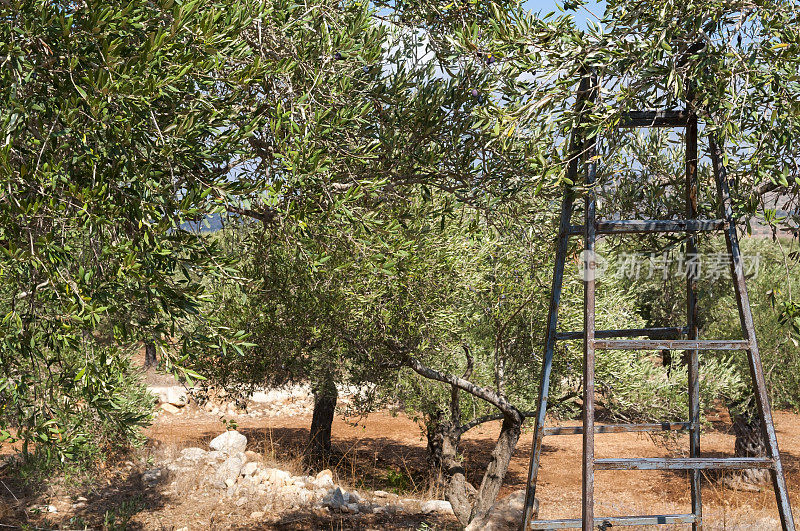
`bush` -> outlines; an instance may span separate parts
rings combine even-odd
[[[105,347],[88,352],[92,347],[86,343],[84,351],[76,350],[63,357],[58,369],[42,380],[34,376],[47,373],[46,369],[21,366],[0,392],[2,434],[6,441],[22,440],[22,468],[45,471],[54,467],[87,468],[108,457],[143,442],[143,438],[139,430],[151,421],[154,403],[139,374],[131,364],[130,355]]]

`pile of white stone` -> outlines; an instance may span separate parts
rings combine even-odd
[[[158,400],[160,409],[172,414],[176,414],[185,406],[189,403],[189,397],[184,387],[175,385],[177,386],[155,387],[149,387],[148,389]]]
[[[295,384],[278,388],[257,390],[247,397],[247,408],[242,410],[224,389],[210,394],[204,392],[204,399],[200,400],[202,407],[198,409],[215,416],[264,418],[277,417],[282,418],[309,415],[313,412],[313,396],[309,385]],[[187,389],[179,385],[147,388],[157,399],[160,409],[174,415],[185,413],[184,406],[191,402],[195,396],[196,389]],[[340,386],[338,390],[337,408],[349,408],[354,403],[355,397],[363,392],[357,387]]]
[[[315,475],[296,476],[287,471],[266,466],[258,453],[246,450],[247,438],[237,431],[227,431],[211,441],[209,450],[194,447],[183,449],[177,459],[171,460],[162,467],[146,471],[142,477],[145,484],[152,486],[170,481],[177,486],[183,476],[196,478],[196,487],[206,491],[206,495],[215,495],[232,500],[235,507],[256,506],[262,509],[249,514],[253,518],[263,518],[266,513],[278,512],[282,509],[295,509],[307,507],[341,513],[357,514],[438,513],[453,513],[449,502],[440,500],[422,501],[411,499],[402,499],[391,493],[379,491],[369,494],[350,491],[335,483],[331,470],[324,470]]]
[[[312,394],[308,386],[294,385],[276,389],[256,391],[247,398],[248,406],[246,410],[239,409],[235,401],[230,400],[228,395],[223,389],[204,401],[201,409],[214,416],[247,416],[256,418],[265,417],[291,417],[311,414],[313,406]],[[183,413],[183,408],[192,401],[193,389],[187,389],[179,385],[147,387],[157,400],[159,409],[173,415]],[[346,397],[340,397],[340,403],[346,405],[350,400]]]

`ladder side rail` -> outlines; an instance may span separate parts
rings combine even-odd
[[[535,495],[544,434],[544,428],[553,358],[557,333],[558,315],[566,257],[569,241],[569,232],[575,197],[574,190],[570,187],[565,190],[562,201],[556,252],[545,340],[545,350],[542,363],[541,378],[534,428],[531,457],[526,488],[525,506],[523,513],[522,528],[525,529],[532,518],[534,513]],[[567,176],[573,184],[577,182],[580,160],[580,149],[583,145],[580,119],[590,86],[588,77],[584,76],[580,81],[575,103],[579,118],[571,137],[568,154],[570,158],[567,169]]]
[[[685,158],[686,174],[685,178],[686,210],[686,219],[693,220],[698,217],[698,177],[697,173],[698,157],[697,135],[698,131],[697,117],[692,113],[686,132],[685,143]],[[690,431],[690,458],[700,458],[700,397],[699,374],[699,349],[691,349],[686,351],[688,359],[688,392]],[[698,340],[698,317],[697,298],[699,270],[692,266],[686,268],[686,292],[687,340]],[[702,526],[701,471],[694,469],[690,475],[692,512],[695,516],[692,526],[693,531],[700,531]],[[698,253],[695,233],[690,232],[686,241],[686,256],[694,265]],[[690,89],[688,100],[692,99]]]
[[[595,322],[595,284],[596,262],[595,256],[596,230],[596,194],[595,190],[596,168],[596,135],[586,139],[585,158],[586,162],[584,278],[584,358],[583,375],[584,393],[583,416],[582,511],[582,531],[593,531],[594,523],[594,457],[595,413],[594,409],[595,385],[595,349],[594,344]],[[592,85],[589,100],[593,103],[598,95],[599,89],[597,76],[593,73],[591,77]]]
[[[783,530],[793,531],[795,529],[783,468],[781,463],[763,370],[755,334],[755,328],[745,281],[743,262],[739,246],[727,177],[727,170],[723,163],[723,152],[716,139],[711,138],[710,147],[713,171],[720,200],[720,215],[729,222],[725,233],[727,249],[730,257],[730,266],[741,324],[746,338],[749,343],[748,360],[751,376],[756,387],[755,395],[762,422],[762,428],[770,458],[775,462],[771,470],[771,476],[776,495],[779,514]]]

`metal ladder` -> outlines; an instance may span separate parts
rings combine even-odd
[[[567,174],[572,183],[576,183],[581,163],[585,164],[585,224],[578,226],[570,224],[576,192],[567,187],[562,203],[542,370],[522,529],[554,529],[577,528],[590,531],[595,527],[670,524],[691,524],[693,530],[702,529],[701,470],[770,469],[783,530],[795,530],[766,388],[745,281],[744,272],[721,147],[711,138],[709,145],[716,187],[721,200],[721,219],[697,220],[697,146],[698,122],[693,110],[627,112],[619,127],[678,127],[686,129],[686,220],[642,220],[598,221],[596,217],[595,179],[596,173],[596,138],[586,135],[581,126],[581,116],[588,110],[598,91],[597,76],[582,75],[576,101],[579,122],[572,134]],[[687,271],[687,321],[685,327],[613,330],[595,330],[595,244],[597,235],[644,233],[687,233],[686,255],[697,256],[695,234],[700,231],[724,231],[730,261],[730,267],[744,340],[699,340],[697,324],[697,278],[690,267]],[[595,354],[596,350],[686,350],[688,357],[688,394],[690,417],[687,422],[644,424],[595,425]],[[747,352],[758,410],[761,416],[768,457],[726,458],[709,458],[700,456],[699,350],[742,350]],[[690,472],[692,511],[686,514],[632,516],[594,516],[594,474],[596,470],[686,470]],[[536,485],[544,435],[583,434],[582,485],[582,519],[533,520]],[[584,339],[583,422],[581,426],[545,428],[545,420],[554,349],[557,340]],[[629,432],[652,432],[664,430],[688,430],[690,434],[690,458],[595,458],[595,434]],[[559,303],[569,238],[581,235],[584,239],[584,331],[559,332],[557,328]],[[643,336],[650,339],[629,339]]]

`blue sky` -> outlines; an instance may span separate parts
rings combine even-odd
[[[563,3],[563,1],[557,0],[525,0],[524,5],[527,9],[540,12],[544,14],[551,11],[557,11],[557,5]],[[600,17],[602,17],[604,10],[605,0],[589,0],[586,4],[587,8]],[[574,13],[576,22],[579,27],[585,27],[588,18],[593,18],[586,10],[582,9]]]

